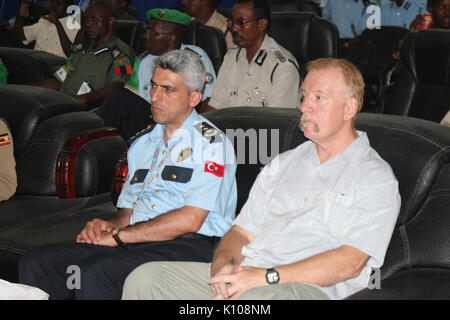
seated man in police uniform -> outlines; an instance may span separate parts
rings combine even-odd
[[[0,117],[0,202],[8,199],[15,193],[17,185],[17,177],[15,167],[16,163],[15,163],[13,143],[12,135],[6,122],[7,121]]]
[[[153,117],[157,124],[134,140],[128,151],[128,176],[118,200],[118,210],[114,217],[108,221],[96,219],[88,223],[76,238],[77,243],[52,245],[31,250],[21,259],[19,270],[21,283],[38,287],[50,294],[50,299],[120,299],[124,280],[133,269],[145,262],[166,260],[211,262],[214,246],[230,227],[235,215],[237,196],[235,176],[236,160],[233,147],[227,137],[205,118],[197,114],[194,108],[201,100],[205,70],[198,55],[188,50],[173,50],[155,60],[151,91],[151,105]],[[70,265],[78,265],[81,271],[80,288],[72,290],[65,286],[69,276],[66,271]]]
[[[132,66],[135,56],[133,49],[116,37],[114,30],[114,24],[116,19],[113,14],[113,9],[109,1],[101,0],[93,3],[87,8],[82,27],[80,31],[81,35],[77,35],[77,43],[73,45],[73,50],[66,65],[57,71],[54,78],[35,83],[33,85],[54,89],[74,97],[84,106],[101,103],[111,90],[129,79],[132,72]]]
[[[297,62],[292,54],[266,34],[270,26],[270,8],[266,0],[237,0],[232,10],[232,18],[230,24],[233,40],[236,46],[228,50],[218,74],[208,108],[202,108],[201,112],[216,109],[241,106],[262,107],[287,107],[294,108],[299,106],[299,99],[300,75]]]
[[[151,119],[150,98],[150,82],[153,72],[152,64],[157,57],[171,50],[179,49],[186,50],[191,50],[199,55],[206,70],[205,86],[202,98],[202,103],[207,104],[209,100],[216,77],[213,65],[206,52],[198,46],[190,45],[186,45],[181,42],[187,26],[191,21],[189,16],[176,10],[162,9],[152,9],[147,12],[147,17],[149,21],[148,29],[145,35],[145,45],[147,50],[136,58],[130,80],[126,83],[125,87],[119,87],[114,89],[103,102],[98,112],[99,115],[103,118],[105,126],[114,127],[118,129],[124,139],[127,140],[138,132],[146,128],[149,124],[154,123]]]

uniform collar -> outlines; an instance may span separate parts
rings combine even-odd
[[[265,57],[271,46],[270,44],[272,39],[271,37],[266,34],[262,43],[258,51],[252,59],[251,63],[249,64],[256,63],[262,65],[264,62]],[[239,48],[236,58],[236,62],[240,59],[245,59],[246,62],[246,49],[244,48]]]
[[[192,134],[192,129],[196,123],[201,121],[201,117],[198,114],[194,108],[191,113],[181,126],[176,132],[168,141],[169,148],[172,144],[177,143],[181,140],[185,138],[186,133]],[[161,124],[156,124],[155,129],[149,133],[149,140],[154,143],[158,143],[158,142],[163,140],[163,136],[165,128],[165,125]]]

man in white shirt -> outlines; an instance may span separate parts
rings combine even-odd
[[[125,283],[123,294],[123,299],[342,299],[366,287],[370,278],[371,269],[382,266],[400,208],[400,198],[397,181],[390,166],[370,146],[366,133],[355,130],[354,119],[363,104],[364,83],[361,75],[354,65],[344,60],[326,58],[313,61],[308,66],[308,72],[301,90],[301,107],[302,114],[299,127],[309,140],[296,148],[281,154],[265,167],[256,180],[250,192],[248,200],[233,224],[232,228],[223,238],[216,249],[212,263],[154,263],[142,265],[130,274]]]
[[[77,34],[80,28],[80,23],[75,20],[70,16],[67,15],[67,7],[73,4],[73,0],[52,0],[48,5],[49,11],[49,15],[40,18],[37,23],[29,26],[24,26],[26,20],[30,15],[29,4],[23,1],[20,8],[17,16],[13,33],[16,39],[22,41],[24,46],[36,40],[34,49],[44,51],[66,58],[70,51],[70,46],[74,41]]]

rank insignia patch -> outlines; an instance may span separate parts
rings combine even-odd
[[[1,134],[0,137],[0,146],[7,145],[11,143],[11,140],[8,134]]]

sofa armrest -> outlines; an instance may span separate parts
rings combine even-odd
[[[126,150],[126,145],[116,129],[110,128],[96,128],[77,134],[68,139],[58,157],[56,164],[55,177],[57,193],[59,198],[66,199],[74,198],[78,196],[89,196],[109,190],[112,179],[112,172],[115,164],[120,155]],[[101,186],[105,180],[108,181],[107,186],[108,190]]]
[[[381,281],[381,285],[380,289],[365,289],[354,294],[347,298],[347,300],[433,300],[450,299],[450,270],[441,268],[417,268],[415,269],[410,269],[396,273],[390,277]]]

